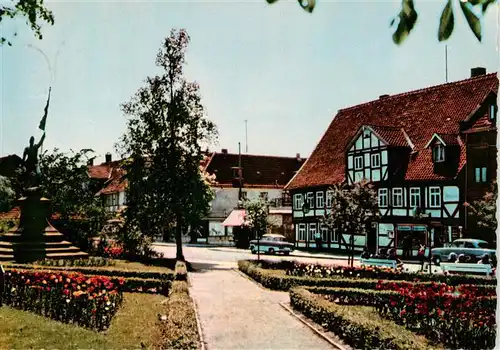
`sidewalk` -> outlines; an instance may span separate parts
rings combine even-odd
[[[289,301],[288,293],[265,290],[231,269],[213,269],[190,273],[191,286],[190,291],[191,295],[196,302],[202,327],[206,350],[223,349],[331,349],[331,345],[308,328],[282,308],[279,303]]]

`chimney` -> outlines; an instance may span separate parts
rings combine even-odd
[[[88,160],[87,165],[89,166],[93,166],[94,164],[94,158],[92,158]]]
[[[107,152],[109,153],[106,153],[105,158],[105,162],[108,163],[112,161],[112,157],[111,153]]]
[[[380,95],[379,98],[380,99],[386,98],[390,96],[389,94],[382,94],[384,95]]]
[[[296,153],[296,159],[299,161],[301,161],[300,153]]]
[[[476,68],[471,68],[471,78],[479,76],[487,74],[486,73],[486,68],[482,67],[474,67]]]
[[[221,148],[221,153],[224,154],[228,154],[228,149],[223,148],[222,150]]]

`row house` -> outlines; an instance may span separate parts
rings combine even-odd
[[[273,232],[290,235],[293,239],[291,199],[287,191],[283,191],[284,187],[301,167],[305,160],[298,154],[294,157],[285,157],[228,153],[228,149],[222,149],[221,152],[214,152],[209,155],[204,165],[203,170],[210,174],[215,175],[216,182],[212,187],[216,196],[211,203],[210,213],[205,219],[201,240],[210,243],[233,245],[233,228],[243,225],[244,211],[241,203],[246,199],[262,198],[269,203],[269,218],[274,227]]]
[[[331,207],[331,186],[340,183],[353,184],[364,179],[372,182],[377,190],[380,219],[372,223],[366,235],[355,237],[355,250],[361,250],[366,247],[373,252],[384,246],[397,248],[399,255],[405,250],[415,255],[420,243],[439,247],[459,237],[474,237],[486,239],[492,244],[496,234],[479,229],[473,221],[466,204],[482,197],[496,177],[496,124],[498,80],[496,74],[486,74],[485,68],[473,68],[468,79],[395,95],[383,95],[376,100],[340,110],[333,120],[308,160],[286,186],[293,198],[293,219],[297,247],[315,247],[314,236],[320,230],[323,240],[322,247],[334,250],[348,250],[349,233],[327,229],[320,220]]]

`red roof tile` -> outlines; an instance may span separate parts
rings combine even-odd
[[[402,128],[384,126],[368,125],[377,134],[387,143],[391,146],[400,147],[411,147],[408,141]]]
[[[491,92],[498,93],[498,80],[495,73],[451,83],[426,88],[410,92],[394,95],[340,110],[331,123],[308,160],[297,174],[287,185],[288,189],[330,185],[345,181],[345,148],[362,125],[374,125],[398,128],[404,128],[415,148],[419,152],[414,160],[410,162],[407,172],[406,178],[417,179],[439,179],[441,175],[433,175],[427,172],[432,170],[431,150],[422,150],[434,133],[453,134],[458,134],[460,130],[459,122],[464,120],[473,113]],[[466,162],[461,158],[460,162]]]
[[[281,188],[289,181],[304,162],[304,159],[298,159],[295,157],[283,157],[241,154],[242,175],[244,182],[244,187]],[[207,173],[216,175],[216,181],[219,186],[231,186],[234,178],[233,172],[238,166],[238,154],[218,153],[214,152],[206,168]]]

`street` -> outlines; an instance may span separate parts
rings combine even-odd
[[[183,252],[186,260],[192,263],[198,263],[217,266],[217,268],[237,268],[237,260],[252,259],[257,259],[257,255],[251,254],[249,250],[238,249],[233,247],[197,246],[183,245]],[[328,265],[343,265],[347,266],[347,258],[342,256],[337,256],[329,254],[319,254],[300,251],[293,251],[290,256],[276,255],[269,255],[261,254],[261,259],[276,260],[294,260],[306,263],[314,263]],[[162,253],[168,258],[175,257],[176,251],[175,243],[158,243],[153,245],[156,251]],[[417,264],[405,264],[404,268],[415,273],[421,267]],[[438,266],[433,267],[434,272],[442,272]],[[359,262],[356,258],[353,265],[359,266]]]

